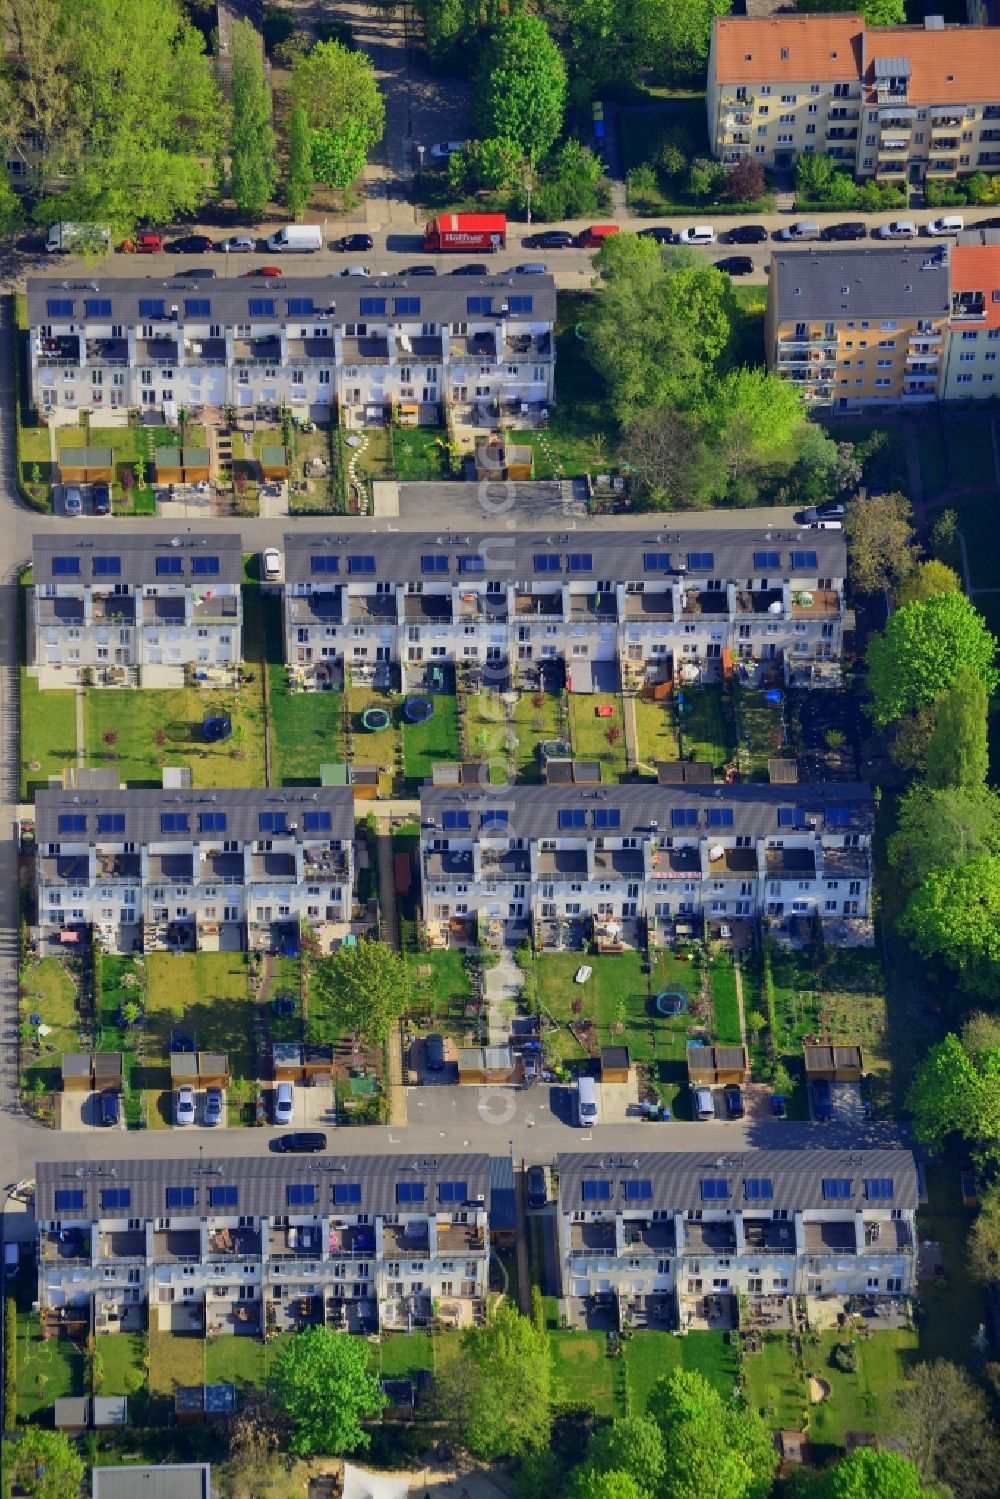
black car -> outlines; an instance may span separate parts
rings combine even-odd
[[[442,1071],[445,1066],[445,1048],[443,1036],[437,1033],[426,1036],[424,1044],[425,1065],[428,1071]]]
[[[754,268],[752,257],[747,256],[728,256],[715,262],[716,269],[732,276],[752,274]]]
[[[758,244],[767,242],[768,235],[765,227],[757,225],[743,225],[734,227],[728,234],[728,242],[736,244]]]
[[[489,274],[487,265],[476,263],[472,263],[454,269],[450,274],[464,276],[485,276]]]
[[[108,516],[111,512],[111,496],[109,484],[103,481],[94,483],[92,487],[92,499],[93,515],[98,516]]]
[[[374,243],[371,235],[364,233],[356,233],[351,235],[345,236],[334,242],[333,248],[342,252],[350,252],[369,251],[374,248]]]
[[[867,236],[867,225],[862,221],[849,221],[843,223],[826,226],[821,232],[821,239],[828,241],[860,240]]]
[[[540,1165],[532,1165],[529,1169],[527,1175],[527,1200],[529,1208],[537,1210],[546,1207],[548,1199],[548,1194],[544,1167]]]
[[[186,253],[199,254],[211,251],[214,247],[214,243],[208,236],[195,234],[181,237],[167,243],[164,247],[169,253]]]
[[[189,268],[185,267],[179,274],[187,279],[214,279],[218,276],[215,268],[205,267],[201,267]]]
[[[435,266],[427,264],[409,266],[401,273],[405,276],[437,276],[437,270]]]
[[[1000,218],[994,217],[980,220],[968,227],[977,230],[983,229],[992,230],[1000,229]]]
[[[816,1121],[827,1122],[834,1118],[834,1107],[831,1083],[825,1079],[817,1079],[812,1084],[812,1094],[813,1114]]]
[[[742,1091],[738,1084],[729,1084],[724,1087],[724,1098],[729,1118],[739,1119],[744,1117],[745,1112]]]
[[[120,1121],[120,1099],[118,1093],[108,1089],[100,1094],[100,1124],[105,1127],[116,1127]]]
[[[300,1153],[321,1152],[327,1148],[327,1137],[323,1132],[297,1131],[279,1137],[273,1142],[274,1148],[282,1153]]]
[[[653,226],[639,231],[638,237],[651,239],[660,244],[673,244],[675,237],[674,232],[671,228],[664,226]]]
[[[777,1119],[783,1119],[787,1118],[787,1102],[783,1095],[773,1095],[771,1099],[771,1112],[773,1117]]]
[[[548,230],[527,237],[523,242],[524,246],[529,248],[550,249],[558,249],[571,248],[573,244],[573,236],[569,231],[557,230]]]

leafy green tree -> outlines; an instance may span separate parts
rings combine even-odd
[[[474,115],[484,138],[502,138],[515,143],[524,158],[536,165],[552,147],[562,130],[566,91],[566,65],[542,18],[515,12],[498,25],[485,46],[476,80]]]
[[[0,239],[8,238],[22,228],[25,220],[24,208],[19,197],[12,187],[5,171],[0,176]]]
[[[848,502],[844,525],[852,583],[860,593],[873,593],[895,587],[912,572],[918,554],[913,547],[915,533],[912,522],[912,509],[909,499],[900,492],[859,496]]]
[[[932,1495],[922,1487],[917,1469],[912,1462],[896,1453],[877,1451],[871,1448],[859,1447],[829,1470],[825,1490],[825,1499],[933,1499]]]
[[[900,920],[900,930],[911,939],[918,952],[926,958],[938,958],[958,974],[963,986],[971,993],[986,993],[997,976],[997,965],[1000,960],[1000,857],[979,856],[954,869],[940,869],[929,874],[913,894]]]
[[[79,1492],[85,1474],[85,1464],[64,1432],[31,1427],[20,1434],[16,1442],[5,1444],[5,1452],[13,1475],[23,1493],[34,1499],[64,1499]]]
[[[977,857],[1000,855],[1000,797],[984,786],[932,789],[916,783],[901,798],[898,806],[896,830],[888,840],[887,852],[889,864],[896,872],[905,888],[913,890],[933,871],[955,869]]]
[[[939,1486],[966,1499],[991,1499],[996,1493],[996,1478],[1000,1453],[987,1396],[965,1369],[945,1359],[918,1363],[898,1394],[898,1433],[922,1483]],[[970,1235],[970,1262],[972,1241],[984,1216],[981,1211]],[[994,1222],[994,1240],[1000,1239],[1000,1211]],[[992,1279],[997,1278],[994,1264]]]
[[[649,1499],[653,1491],[641,1488],[631,1473],[623,1470],[594,1468],[588,1463],[575,1471],[570,1481],[567,1499]]]
[[[364,1340],[351,1338],[324,1327],[315,1327],[301,1332],[283,1344],[277,1355],[269,1379],[269,1390],[277,1406],[285,1411],[292,1427],[287,1447],[296,1457],[349,1453],[368,1446],[371,1438],[362,1425],[362,1418],[379,1414],[387,1403],[377,1376],[370,1371],[369,1350]]]
[[[750,459],[770,456],[791,444],[807,424],[802,396],[793,383],[759,366],[752,368],[738,368],[724,375],[714,388],[710,397],[715,423],[715,439],[732,476],[736,475]]]
[[[871,642],[866,653],[874,723],[879,727],[934,701],[954,682],[964,666],[983,682],[989,692],[997,683],[995,660],[998,645],[978,612],[963,594],[941,594],[904,606],[890,618],[883,632]]]
[[[317,43],[308,53],[297,58],[293,66],[290,88],[293,104],[303,108],[312,132],[312,153],[316,179],[346,189],[360,173],[368,151],[382,139],[385,126],[385,103],[377,84],[373,66],[363,52],[349,49],[334,39]]]
[[[724,179],[724,170],[719,163],[710,158],[698,157],[691,162],[688,175],[688,190],[693,198],[708,199],[719,192]]]
[[[350,121],[335,130],[327,126],[314,130],[311,137],[312,166],[317,180],[332,188],[348,193],[352,185],[364,170],[367,159],[368,139],[366,127],[359,121]]]
[[[284,203],[293,220],[298,220],[306,208],[312,195],[315,178],[312,161],[312,136],[306,111],[302,105],[296,105],[290,112],[288,130],[288,155],[284,191]]]
[[[666,1458],[663,1437],[655,1421],[647,1416],[633,1415],[618,1419],[594,1434],[588,1447],[587,1463],[590,1468],[601,1473],[620,1473],[630,1476],[639,1492],[652,1494],[657,1491],[666,1469]]]
[[[917,564],[902,580],[895,589],[896,604],[900,607],[908,603],[923,601],[938,593],[953,593],[961,591],[961,582],[956,572],[944,562],[932,558]]]
[[[963,1135],[968,1142],[975,1142],[977,1153],[994,1162],[1000,1157],[1000,1050],[990,1050],[975,1058],[970,1057],[957,1034],[951,1033],[933,1046],[918,1067],[907,1095],[907,1106],[912,1115],[916,1137],[924,1144],[938,1146],[952,1133]]]
[[[966,1270],[973,1279],[981,1284],[992,1285],[1000,1278],[1000,1185],[995,1183],[982,1193],[978,1213],[969,1231],[966,1247]]]
[[[549,1441],[552,1415],[551,1352],[546,1334],[505,1302],[496,1308],[484,1326],[467,1329],[462,1335],[457,1355],[449,1362],[438,1381],[440,1413],[453,1425],[457,1439],[476,1455],[488,1461],[540,1451]]]
[[[334,954],[317,965],[314,981],[314,999],[317,1006],[326,1009],[335,1029],[359,1034],[371,1046],[384,1046],[393,1027],[405,1012],[410,996],[406,965],[400,956],[383,943],[368,941],[353,947],[341,946]]]
[[[831,207],[847,207],[853,204],[856,192],[855,186],[849,173],[837,159],[826,153],[818,152],[799,155],[797,160],[795,185],[797,199],[801,201],[827,204]]]
[[[868,26],[888,26],[905,24],[906,19],[905,0],[861,0],[856,9],[864,18]],[[837,12],[842,9],[841,0],[798,0],[797,9],[805,13]]]
[[[676,1370],[658,1380],[648,1402],[649,1413],[661,1428],[667,1463],[660,1495],[665,1499],[766,1499],[777,1462],[770,1431],[755,1411],[728,1405],[702,1375],[690,1371]]]
[[[232,27],[232,121],[230,143],[232,192],[238,211],[257,220],[263,216],[278,180],[274,132],[271,119],[271,94],[264,70],[264,60],[258,32],[251,21],[240,18]]]
[[[968,670],[964,668],[938,702],[936,723],[928,744],[926,766],[927,783],[934,788],[978,787],[985,783],[988,771],[987,715],[988,699],[984,682]]]
[[[0,70],[0,138],[6,150],[14,150],[30,132],[37,148],[28,159],[40,163],[33,176],[36,187],[63,152],[80,150],[81,131],[73,108],[71,43],[66,24],[66,0],[39,0],[27,7],[18,0],[0,0],[0,25],[8,43],[8,55],[16,61],[16,68]]]
[[[517,144],[507,138],[493,137],[488,139],[469,142],[464,152],[453,153],[448,162],[450,172],[454,162],[463,187],[500,190],[512,188],[522,182],[524,174],[524,158]]]
[[[536,218],[548,220],[584,217],[607,209],[610,203],[610,184],[601,162],[588,147],[572,137],[553,151],[540,169],[532,202],[533,213]]]

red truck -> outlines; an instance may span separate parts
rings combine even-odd
[[[428,221],[425,227],[424,249],[431,252],[482,250],[495,252],[506,247],[507,220],[504,214],[485,213],[445,215]]]

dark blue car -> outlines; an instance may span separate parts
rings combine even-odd
[[[831,1083],[824,1079],[818,1079],[812,1083],[813,1111],[814,1117],[817,1121],[826,1122],[834,1119],[834,1107]]]

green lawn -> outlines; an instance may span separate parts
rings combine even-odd
[[[438,1028],[453,1034],[461,1034],[466,1029],[465,1006],[471,1001],[472,987],[461,951],[447,950],[411,955],[407,960],[413,998],[410,1012],[412,1017],[430,1017],[431,1023],[426,1029]]]
[[[490,784],[505,785],[508,779],[508,742],[513,730],[508,728],[505,706],[498,693],[484,690],[476,693],[462,693],[458,701],[458,718],[462,748],[462,758],[483,763],[489,767]]]
[[[67,1051],[80,1051],[82,1034],[86,1046],[90,1029],[77,1011],[77,981],[62,960],[52,955],[27,966],[22,976],[23,996],[19,1004],[19,1014],[24,1036],[31,1038],[22,1042],[21,1063],[30,1085],[39,1078],[48,1090],[58,1087],[62,1054]],[[41,1025],[50,1028],[49,1034],[42,1037],[28,1019],[33,1013],[41,1016]]]
[[[722,686],[715,685],[697,688],[686,688],[678,695],[679,729],[683,757],[711,763],[715,777],[720,777],[726,763],[731,759],[735,745],[733,729],[724,704]]]
[[[617,782],[624,777],[626,769],[626,754],[623,709],[623,701],[620,694],[594,693],[569,694],[570,731],[574,760],[588,759],[600,761],[602,781]],[[612,717],[597,717],[597,709],[602,706],[612,708]],[[615,741],[609,743],[609,732]]]
[[[940,508],[955,511],[958,517],[958,525],[965,542],[972,588],[996,587],[1000,581],[1000,572],[995,554],[995,534],[1000,492],[992,490],[984,494],[949,497]],[[987,596],[976,600],[977,608],[988,610],[996,601]],[[991,483],[991,471],[986,471],[979,483]]]
[[[350,686],[347,690],[349,737],[346,747],[346,757],[356,763],[377,764],[380,768],[379,784],[382,795],[392,794],[401,737],[399,725],[401,708],[399,696],[376,692],[368,686]],[[362,721],[364,710],[371,706],[386,708],[391,715],[390,724],[386,729],[372,732],[364,728]]]
[[[439,1339],[429,1337],[424,1333],[401,1334],[395,1333],[379,1344],[377,1355],[379,1373],[386,1377],[415,1378],[420,1371],[435,1372],[435,1352]]]
[[[433,763],[439,761],[457,762],[460,757],[456,698],[453,694],[435,693],[430,698],[434,708],[433,716],[424,723],[412,724],[403,719],[402,726],[405,777],[411,792],[431,778]]]
[[[112,765],[129,785],[161,786],[163,765],[189,765],[196,787],[264,785],[264,760],[262,686],[259,678],[237,690],[187,688],[142,691],[125,696],[119,690],[88,688],[84,695],[84,734],[87,762],[90,767]],[[231,717],[234,733],[228,741],[205,742],[201,725],[206,718],[218,715]],[[159,745],[155,737],[161,729],[167,735],[164,745]],[[104,738],[109,731],[118,736],[111,745]]]
[[[845,1340],[838,1332],[823,1332],[818,1349],[808,1342],[803,1349],[806,1371],[828,1381],[831,1386],[831,1398],[811,1407],[810,1435],[813,1441],[843,1446],[846,1431],[870,1430],[878,1434],[891,1434],[896,1426],[895,1393],[906,1377],[906,1369],[916,1356],[917,1336],[914,1332],[885,1330],[858,1341],[858,1371],[854,1374],[841,1373],[831,1362],[831,1355],[836,1344]]]
[[[205,1339],[199,1334],[176,1334],[152,1329],[149,1334],[149,1384],[151,1394],[172,1397],[177,1386],[201,1384],[205,1382]]]
[[[723,1045],[739,1045],[741,1040],[735,974],[731,957],[727,954],[720,954],[711,961],[710,974],[715,1016],[715,1040]]]
[[[789,1338],[780,1333],[764,1333],[761,1352],[747,1354],[744,1361],[748,1403],[775,1429],[802,1429],[804,1412],[808,1405],[805,1383],[796,1365]]]
[[[562,1331],[549,1334],[553,1361],[553,1371],[558,1389],[566,1401],[584,1403],[592,1407],[598,1417],[609,1417],[614,1414],[614,1361],[607,1356],[607,1340],[602,1333],[580,1331]]]
[[[537,746],[544,741],[562,738],[562,698],[559,693],[521,693],[513,712],[513,725],[516,738],[515,755],[517,780],[527,782],[538,782],[541,778],[541,762]]]
[[[767,703],[764,692],[742,690],[738,687],[733,691],[736,713],[739,769],[744,778],[764,782],[768,781],[768,760],[780,754],[785,744],[782,717],[782,706]]]
[[[647,701],[637,698],[634,702],[636,718],[638,750],[640,767],[645,773],[655,774],[657,761],[676,761],[680,756],[675,724],[675,714],[672,702],[670,698],[657,702]]]
[[[100,1393],[104,1395],[128,1395],[136,1393],[145,1384],[144,1355],[144,1343],[141,1336],[134,1334],[103,1334],[96,1340],[96,1349],[100,1356],[103,1366],[103,1378],[100,1385]]]
[[[233,1079],[251,1079],[254,1075],[254,1025],[257,1009],[248,994],[246,955],[238,953],[215,953],[179,954],[158,952],[147,955],[147,1032],[149,1059],[148,1087],[157,1091],[169,1090],[169,1048],[171,1031],[176,1027],[193,1036],[199,1050],[226,1052]],[[161,1118],[164,1100],[159,1099]]]
[[[206,1341],[204,1351],[205,1383],[234,1383],[239,1388],[245,1386],[262,1387],[265,1379],[266,1349],[264,1343],[255,1337],[228,1335]]]
[[[687,1015],[674,1022],[654,1014],[648,980],[641,972],[641,957],[633,951],[614,955],[587,956],[585,960],[594,972],[584,985],[577,985],[572,980],[584,957],[578,953],[542,953],[534,960],[540,1008],[557,1021],[559,1030],[547,1034],[546,1053],[563,1061],[580,1061],[588,1054],[568,1027],[588,1019],[595,1022],[597,1045],[626,1044],[633,1060],[677,1062],[683,1057],[682,1037],[686,1034]],[[657,982],[656,990],[670,986],[666,983]]]
[[[520,432],[514,434],[517,441],[529,441],[536,451],[535,478],[553,478],[561,471],[566,477],[605,471],[608,466],[608,452],[617,438],[617,428],[608,408],[605,383],[588,358],[585,344],[587,316],[595,296],[592,292],[561,292],[558,298],[556,330],[556,345],[558,401],[550,410],[549,424],[543,433],[532,434]],[[545,437],[545,448],[539,441]]]
[[[82,1352],[67,1338],[42,1339],[39,1320],[35,1313],[19,1317],[17,1329],[17,1413],[20,1420],[48,1420],[55,1400],[63,1395],[79,1395],[84,1393]]]
[[[272,780],[277,785],[296,785],[320,781],[320,764],[345,760],[342,720],[343,700],[341,692],[295,692],[288,687],[286,670],[282,665],[268,664],[272,761]]]
[[[397,479],[402,482],[440,479],[445,476],[446,434],[443,429],[431,427],[399,428],[394,431],[394,451]]]
[[[645,1410],[648,1397],[659,1378],[678,1367],[699,1372],[728,1400],[735,1387],[737,1368],[735,1353],[720,1332],[693,1332],[681,1337],[671,1333],[644,1330],[634,1335],[624,1349],[630,1391],[634,1410],[640,1413]]]
[[[36,678],[29,676],[23,666],[20,672],[21,737],[20,794],[23,800],[30,800],[35,790],[47,787],[49,775],[60,773],[64,768],[76,763],[75,693],[71,690],[56,689],[40,692]]]
[[[143,1003],[144,998],[145,960],[105,953],[101,960],[101,991],[96,997],[95,1050],[122,1050],[125,1088],[125,1115],[129,1126],[138,1126],[142,1113],[142,1097],[146,1083],[145,1068],[138,1059],[136,1048],[140,1039],[139,1026],[120,1026],[118,1019],[122,1007],[129,1002]],[[132,976],[138,982],[130,982]]]

